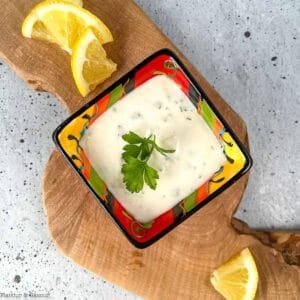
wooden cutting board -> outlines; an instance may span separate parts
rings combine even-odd
[[[230,188],[154,245],[144,250],[137,250],[127,241],[58,152],[54,150],[46,167],[43,182],[43,194],[44,206],[48,221],[49,231],[53,240],[62,253],[81,266],[127,289],[132,292],[150,299],[222,299],[209,283],[209,277],[213,269],[244,247],[250,247],[256,259],[260,276],[260,281],[257,299],[300,299],[300,233],[286,233],[256,232],[240,221],[233,219],[233,215],[243,195],[247,182],[247,177],[243,177]],[[39,1],[11,0],[1,0],[0,23],[0,57],[6,60],[17,73],[35,89],[48,91],[56,95],[72,113],[146,57],[161,48],[170,48],[178,54],[235,131],[243,142],[247,145],[247,129],[242,120],[137,6],[131,0],[86,0],[84,6],[101,18],[111,29],[116,41],[112,44],[105,46],[109,55],[118,63],[119,71],[87,98],[81,98],[77,92],[71,76],[69,56],[54,45],[22,38],[20,32],[21,22],[34,4]]]

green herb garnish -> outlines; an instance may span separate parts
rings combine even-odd
[[[124,161],[121,171],[123,175],[123,182],[125,183],[127,190],[133,193],[139,193],[143,188],[145,183],[152,189],[156,190],[157,183],[157,179],[159,179],[158,171],[147,164],[154,150],[158,151],[160,153],[165,156],[168,153],[174,153],[176,150],[169,150],[158,146],[155,141],[155,135],[151,135],[146,138],[141,137],[137,134],[131,131],[129,133],[122,136],[122,139],[128,143],[123,147],[124,152],[122,153],[122,157]]]

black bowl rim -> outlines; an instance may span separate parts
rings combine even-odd
[[[179,57],[171,50],[167,48],[162,48],[145,59],[131,70],[98,95],[93,99],[84,105],[78,110],[72,114],[55,129],[52,135],[53,140],[56,146],[69,163],[78,176],[82,179],[85,184],[117,226],[126,237],[136,248],[143,249],[153,244],[172,230],[196,212],[215,198],[235,182],[242,176],[249,171],[252,166],[253,162],[249,152],[224,119],[221,114],[185,66]],[[234,176],[220,188],[210,195],[184,216],[177,220],[164,230],[146,242],[139,242],[132,238],[129,234],[118,221],[118,220],[104,205],[100,198],[74,164],[61,145],[58,138],[61,131],[74,119],[81,114],[91,106],[98,102],[102,98],[116,87],[122,83],[128,78],[130,78],[142,67],[156,57],[165,54],[171,56],[181,68],[190,81],[209,105],[226,129],[231,135],[244,155],[246,160],[244,167]]]

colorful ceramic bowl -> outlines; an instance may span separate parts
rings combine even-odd
[[[231,185],[240,177],[250,169],[252,162],[249,154],[216,109],[200,87],[190,74],[176,55],[169,50],[165,49],[152,55],[102,93],[71,116],[56,129],[53,135],[55,143],[74,169],[93,193],[99,202],[113,219],[132,244],[139,248],[144,248],[152,244],[194,213]],[[200,187],[174,207],[147,224],[142,224],[137,221],[124,209],[120,203],[107,188],[104,182],[89,161],[79,143],[89,126],[107,110],[111,107],[125,95],[146,81],[159,74],[164,74],[176,82],[194,105],[223,146],[227,159],[226,163],[210,180]]]

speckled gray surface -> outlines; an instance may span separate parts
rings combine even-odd
[[[300,159],[300,34],[300,4],[297,0],[249,1],[213,1],[137,0],[158,25],[176,44],[234,108],[247,121],[254,164],[248,189],[236,215],[254,227],[263,228],[300,228],[300,181],[299,177]],[[60,255],[49,238],[41,201],[41,174],[53,146],[50,135],[55,128],[68,114],[53,96],[43,93],[32,92],[5,64],[0,64],[0,114],[2,118],[0,125],[0,141],[2,148],[0,159],[0,191],[2,198],[0,205],[0,276],[0,299],[6,293],[24,294],[30,292],[48,294],[54,299],[136,299],[132,295],[80,268]]]

